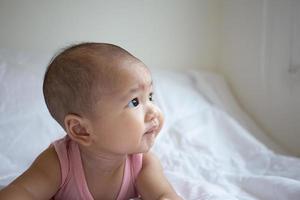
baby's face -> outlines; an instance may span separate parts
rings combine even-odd
[[[95,113],[90,120],[92,130],[95,136],[93,140],[95,145],[98,150],[112,153],[129,154],[134,153],[147,152],[151,147],[163,124],[163,117],[161,112],[157,106],[153,103],[153,92],[152,79],[150,73],[143,63],[136,61],[124,62],[125,67],[118,68],[110,73],[112,80],[110,84],[113,83],[101,98],[95,107]]]

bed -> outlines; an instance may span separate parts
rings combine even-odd
[[[272,141],[241,108],[233,96],[225,80],[220,74],[203,70],[176,70],[151,68],[154,80],[155,94],[155,101],[162,110],[165,116],[165,124],[154,146],[153,150],[160,159],[167,177],[174,187],[183,198],[189,200],[227,200],[258,200],[279,199],[300,200],[300,159],[295,157],[287,156],[287,152]],[[54,140],[63,136],[64,132],[50,116],[43,101],[41,85],[44,71],[51,55],[47,54],[18,52],[1,49],[0,56],[0,188],[5,186],[28,167],[36,156]]]

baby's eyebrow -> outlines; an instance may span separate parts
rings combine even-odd
[[[147,87],[150,88],[153,86],[153,81],[152,81],[148,84],[140,84],[136,86],[131,89],[130,89],[128,93],[130,94],[138,92],[138,91],[146,89]]]
[[[153,81],[150,82],[150,83],[146,85],[147,84],[142,84],[138,85],[135,87],[133,87],[122,97],[119,99],[122,101],[128,100],[129,99],[127,98],[133,94],[137,93],[138,91],[143,90],[147,87],[150,88],[153,86]]]

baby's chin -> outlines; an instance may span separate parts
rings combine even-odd
[[[137,151],[135,151],[130,154],[142,153],[146,153],[150,151],[155,142],[155,141],[157,135],[157,133],[147,133],[142,136],[141,141],[139,147],[135,150]]]
[[[142,150],[143,152],[141,153],[145,153],[149,151],[150,151],[150,150],[154,144],[155,142],[156,137],[158,133],[156,132],[150,132],[152,133],[148,133],[144,134],[142,140],[143,140],[142,143],[143,150]]]

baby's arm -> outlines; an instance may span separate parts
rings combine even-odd
[[[163,170],[159,160],[150,152],[147,153],[143,155],[143,165],[142,169],[139,174],[137,180],[137,188],[143,200],[164,200],[162,199],[168,200],[166,199],[173,200],[182,200],[182,198],[178,196],[172,187],[167,180],[163,173]]]
[[[24,200],[35,199],[51,199],[53,195],[57,192],[61,179],[60,170],[60,166],[58,158],[56,153],[54,147],[50,147],[41,153],[33,163],[30,168],[21,175],[5,188],[0,191],[0,200],[15,200],[20,199]]]

